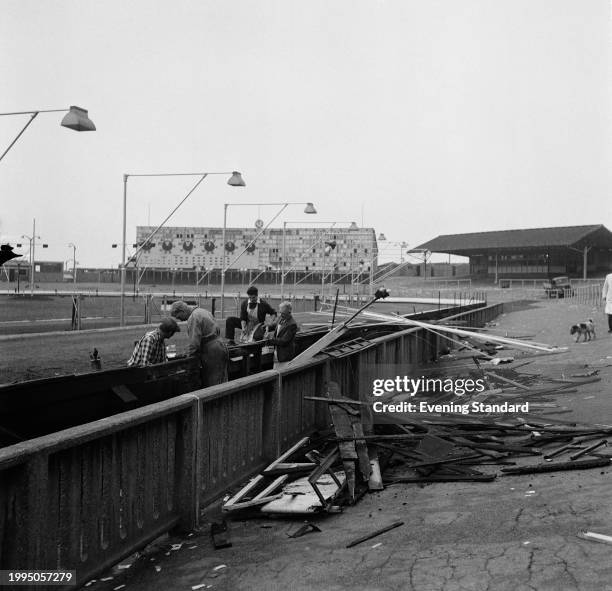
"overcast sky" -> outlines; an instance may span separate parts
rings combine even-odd
[[[313,201],[323,220],[356,220],[412,247],[441,234],[517,228],[603,223],[612,229],[610,134],[610,0],[279,0],[275,1],[41,0],[0,0],[0,112],[83,106],[99,130],[82,134],[59,127],[62,113],[40,114],[0,164],[0,237],[4,243],[32,233],[32,221],[49,250],[37,252],[37,259],[68,260],[73,254],[66,244],[74,242],[81,266],[117,266],[121,252],[110,245],[121,241],[123,173],[242,171],[247,188],[227,187],[224,177],[208,177],[173,218],[172,225],[222,226],[224,202]],[[134,242],[136,224],[159,224],[197,179],[130,178],[128,185],[128,242]],[[252,225],[256,218],[271,219],[275,208],[239,207],[229,209],[228,226]],[[0,153],[28,120],[27,116],[0,117]],[[295,205],[279,220],[309,220]]]

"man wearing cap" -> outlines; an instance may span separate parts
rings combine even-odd
[[[198,356],[201,364],[201,375],[203,387],[219,384],[227,381],[227,368],[229,357],[227,348],[218,337],[220,332],[218,325],[210,312],[201,308],[190,306],[183,301],[177,301],[172,304],[170,312],[172,317],[180,321],[187,321],[187,332],[189,340],[188,354]]]
[[[174,318],[164,318],[161,322],[158,328],[148,332],[138,341],[130,358],[126,364],[131,367],[142,367],[167,361],[165,339],[171,338],[175,333],[181,331]]]
[[[226,321],[226,337],[230,342],[234,341],[235,328],[241,328],[244,336],[250,335],[257,327],[261,328],[253,336],[253,340],[258,340],[263,337],[264,331],[264,324],[267,315],[276,318],[276,311],[264,300],[258,297],[258,289],[254,286],[250,286],[246,291],[248,298],[241,303],[240,317],[228,317]]]

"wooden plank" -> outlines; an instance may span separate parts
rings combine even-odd
[[[559,463],[538,464],[530,466],[513,467],[507,468],[501,468],[505,475],[526,474],[570,470],[586,469],[606,466],[610,464],[612,460],[608,458],[581,460]]]
[[[346,476],[349,496],[351,502],[355,502],[355,490],[356,478],[355,461],[359,458],[354,441],[345,441],[338,444],[340,455],[343,461],[343,465]],[[336,404],[330,404],[329,408],[334,426],[335,432],[338,437],[353,437],[354,435],[349,415],[347,412]],[[338,384],[335,382],[329,382],[329,390],[333,397],[337,397],[340,393]]]
[[[258,500],[265,497],[269,496],[271,492],[275,490],[283,484],[288,479],[288,475],[282,475],[277,478],[270,484],[254,497],[253,500]]]
[[[329,404],[346,404],[350,405],[371,407],[371,404],[347,398],[330,398],[310,396],[304,396],[303,399],[306,400],[325,402]]]
[[[530,388],[520,383],[510,379],[501,376],[496,373],[487,371],[483,371],[484,374],[495,379],[509,384],[517,387],[523,390],[530,391]]]
[[[403,483],[424,483],[447,482],[468,482],[472,481],[481,482],[490,482],[496,479],[496,474],[455,475],[451,474],[445,475],[433,474],[428,476],[414,477],[400,477],[387,480],[387,485]]]
[[[265,477],[261,475],[259,475],[254,478],[241,489],[230,499],[223,505],[223,509],[225,509],[232,506],[242,499],[247,494],[255,488]]]
[[[579,534],[578,533],[578,537],[587,540],[599,542],[601,543],[612,544],[612,536],[610,536],[593,532],[586,531]]]
[[[310,437],[304,437],[294,445],[283,453],[264,470],[264,473],[273,470],[280,464],[281,464],[298,450],[310,442]]]
[[[364,439],[359,437],[364,435],[363,430],[363,426],[360,421],[360,416],[359,420],[355,417],[350,416],[350,418],[354,435],[358,438],[355,442],[355,446],[359,460],[359,467],[363,482],[364,481],[369,481],[371,473],[370,457],[369,457],[367,444]]]
[[[389,531],[400,526],[404,525],[404,521],[399,521],[385,527],[363,536],[352,541],[347,544],[345,548],[350,548],[363,542],[371,539]]]
[[[272,501],[277,500],[283,497],[283,493],[280,493],[275,495],[263,497],[242,502],[229,506],[229,507],[225,505],[221,508],[223,512],[232,512],[264,505]]]
[[[313,490],[308,478],[301,478],[286,485],[283,490],[284,494],[279,499],[271,501],[261,508],[261,513],[274,514],[311,514],[323,511],[337,495],[340,489],[337,484],[336,479],[343,486],[345,482],[345,475],[341,472],[334,472],[334,478],[329,474],[321,475],[316,484],[325,501],[323,504]]]
[[[310,462],[306,463],[283,463],[277,464],[274,468],[270,469],[268,466],[262,473],[267,476],[276,476],[284,474],[293,474],[311,471],[313,469],[318,465],[315,463]]]

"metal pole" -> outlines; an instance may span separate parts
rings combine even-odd
[[[224,206],[224,218],[222,234],[222,248],[223,250],[221,276],[221,292],[220,315],[222,320],[224,316],[224,298],[225,280],[226,258],[226,248],[225,250],[226,232],[227,210],[229,204],[225,203]]]
[[[18,134],[8,147],[2,154],[0,158],[1,161],[4,157],[12,147],[14,145],[39,113],[40,112],[34,112],[31,117],[30,119]]]
[[[124,174],[123,208],[122,246],[122,258],[120,276],[120,326],[125,326],[125,306],[124,297],[126,274],[125,263],[126,265],[126,213],[127,191],[127,187],[128,175]]]
[[[36,239],[35,230],[35,217],[33,220],[33,232],[31,241],[31,269],[30,284],[30,288],[31,296],[33,296],[34,290],[34,281],[35,265],[34,261],[35,253],[35,237]]]
[[[285,275],[284,271],[285,267],[286,245],[286,227],[287,223],[286,220],[283,224],[282,247],[281,270],[281,285],[280,290],[281,296],[281,300],[283,300],[284,294],[284,279]]]
[[[321,288],[321,300],[323,300],[324,295],[325,273],[325,250],[327,245],[325,243],[325,234],[323,237],[323,244],[322,263],[322,267]]]
[[[73,282],[75,290],[76,290],[76,245],[72,244],[73,252]]]

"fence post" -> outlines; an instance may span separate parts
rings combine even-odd
[[[175,496],[180,520],[177,526],[184,531],[191,531],[197,526],[199,514],[199,498],[201,487],[201,469],[200,465],[203,460],[198,452],[198,439],[202,423],[201,412],[201,401],[194,396],[193,404],[181,414],[177,429],[175,475]]]
[[[27,487],[26,498],[26,509],[24,513],[27,517],[24,529],[19,534],[26,547],[21,546],[25,551],[21,559],[25,569],[51,568],[55,556],[48,556],[50,547],[50,531],[52,536],[57,532],[46,526],[48,519],[47,508],[45,504],[49,497],[48,490],[48,455],[44,453],[37,453],[29,459],[25,465],[25,471]]]
[[[262,427],[263,439],[263,449],[264,457],[271,461],[278,457],[282,450],[281,434],[282,400],[282,377],[280,373],[277,373],[277,379],[275,379],[268,391],[264,395]]]

